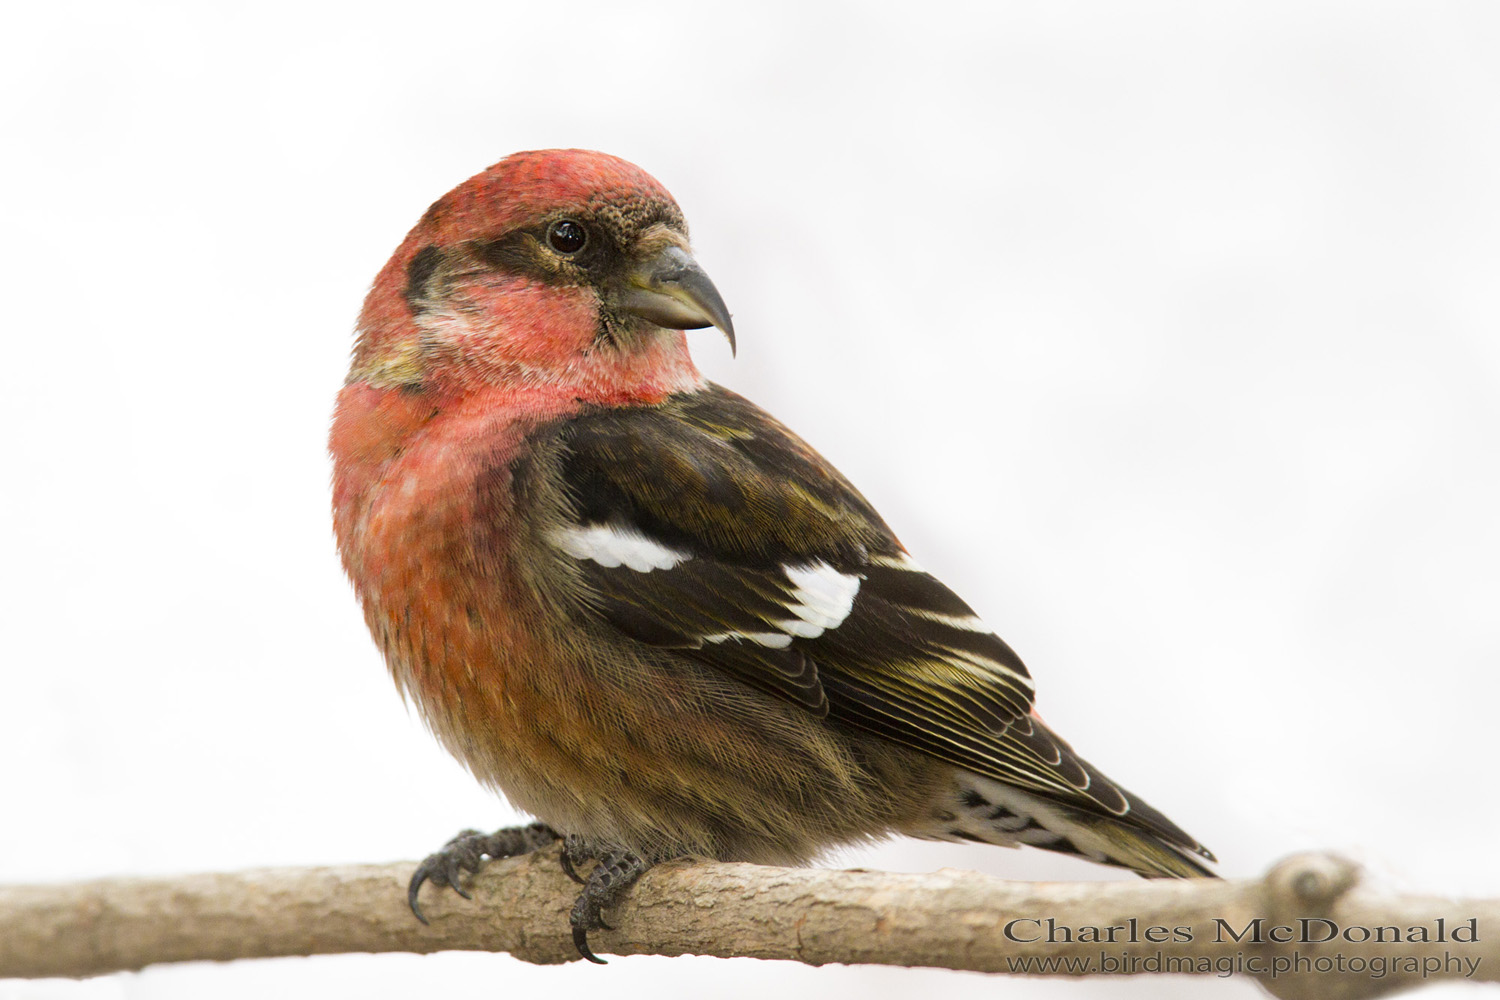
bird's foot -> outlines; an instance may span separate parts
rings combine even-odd
[[[616,904],[642,875],[657,863],[657,859],[647,859],[628,851],[606,851],[599,853],[590,850],[582,839],[569,836],[564,842],[563,867],[570,877],[584,886],[571,911],[570,919],[575,947],[583,958],[598,964],[607,964],[589,948],[587,937],[590,930],[611,929],[602,916],[602,911]],[[598,857],[598,863],[586,879],[579,878],[574,866],[591,857]]]
[[[472,898],[460,883],[464,873],[475,874],[486,860],[522,855],[564,840],[560,860],[565,874],[584,887],[572,909],[570,917],[574,943],[580,955],[591,962],[607,964],[590,950],[587,937],[590,930],[611,929],[601,912],[619,902],[638,879],[661,859],[645,858],[629,851],[598,848],[577,834],[562,837],[546,824],[537,823],[524,827],[505,828],[489,835],[466,829],[447,842],[442,849],[421,861],[408,886],[408,904],[419,920],[428,923],[417,904],[418,891],[424,882],[450,887],[465,899]],[[577,869],[595,859],[599,863],[584,878]]]
[[[504,828],[487,835],[471,829],[463,831],[448,841],[441,850],[430,855],[419,864],[408,885],[408,903],[415,916],[424,924],[428,922],[418,906],[418,892],[424,882],[450,887],[465,899],[473,898],[461,885],[462,873],[475,874],[482,866],[485,860],[523,855],[556,842],[561,836],[544,823],[534,823],[527,826]]]

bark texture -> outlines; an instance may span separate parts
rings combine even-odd
[[[820,964],[867,963],[1037,975],[1178,973],[1256,975],[1278,997],[1356,998],[1447,979],[1500,980],[1500,900],[1466,900],[1390,894],[1361,882],[1358,868],[1334,855],[1289,857],[1257,881],[1170,880],[1098,883],[1026,883],[948,869],[926,874],[790,869],[711,863],[663,865],[647,874],[591,941],[600,954],[745,956]],[[401,863],[0,887],[0,977],[90,976],[166,962],[363,952],[503,951],[535,964],[576,961],[566,919],[578,889],[561,871],[556,848],[522,858],[491,862],[469,885],[472,903],[447,890],[423,888],[422,905],[432,925],[419,924],[405,906],[405,884],[415,866]],[[1359,941],[1360,929],[1399,928],[1403,941]],[[1086,959],[1085,966],[1022,969],[1026,959]],[[1326,943],[1301,941],[1304,917],[1313,938],[1325,937],[1333,920],[1341,933]],[[1415,927],[1448,940],[1409,941]],[[1277,960],[1292,966],[1273,978],[1268,973]],[[1246,930],[1260,917],[1260,944]],[[1370,969],[1375,959],[1386,972],[1377,978]]]

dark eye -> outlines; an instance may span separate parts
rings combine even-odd
[[[581,224],[572,220],[560,220],[551,224],[547,231],[547,242],[552,249],[561,254],[575,254],[587,244],[587,232]]]

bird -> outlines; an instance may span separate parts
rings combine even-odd
[[[485,861],[562,843],[562,866],[582,887],[568,919],[579,955],[600,962],[587,938],[652,865],[678,857],[802,866],[837,848],[895,835],[1049,849],[1154,877],[1212,877],[1213,854],[1164,815],[1084,760],[1036,714],[1033,678],[1021,659],[962,599],[918,563],[861,493],[805,441],[746,398],[703,378],[689,355],[686,330],[717,328],[735,350],[736,334],[726,302],[693,255],[682,210],[664,187],[638,166],[603,152],[568,149],[513,153],[433,202],[375,278],[359,314],[350,368],[332,417],[333,521],[340,557],[390,674],[438,740],[479,780],[538,821],[488,834],[466,829],[417,866],[407,898],[419,920],[418,890],[427,882],[455,889]]]

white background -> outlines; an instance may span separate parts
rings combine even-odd
[[[511,150],[564,145],[605,149],[642,164],[675,193],[692,223],[699,256],[735,312],[740,360],[711,332],[694,340],[702,368],[797,428],[864,489],[920,560],[949,581],[1021,652],[1039,680],[1041,712],[1084,753],[1215,849],[1228,876],[1253,876],[1291,850],[1335,847],[1412,889],[1498,893],[1495,700],[1500,696],[1500,181],[1500,14],[1488,3],[982,4],[520,5],[30,4],[9,9],[0,65],[0,274],[4,274],[0,762],[0,881],[418,858],[460,828],[516,819],[440,751],[396,697],[338,568],[327,515],[326,427],[366,284],[432,199]],[[540,969],[498,955],[344,957],[162,968],[83,983],[0,983],[0,998],[647,996],[1073,997],[1257,996],[1251,984],[1190,980],[1007,981],[947,972],[640,958]],[[1025,879],[1114,876],[1043,852],[902,843],[837,856],[835,863],[913,870],[955,865]]]

